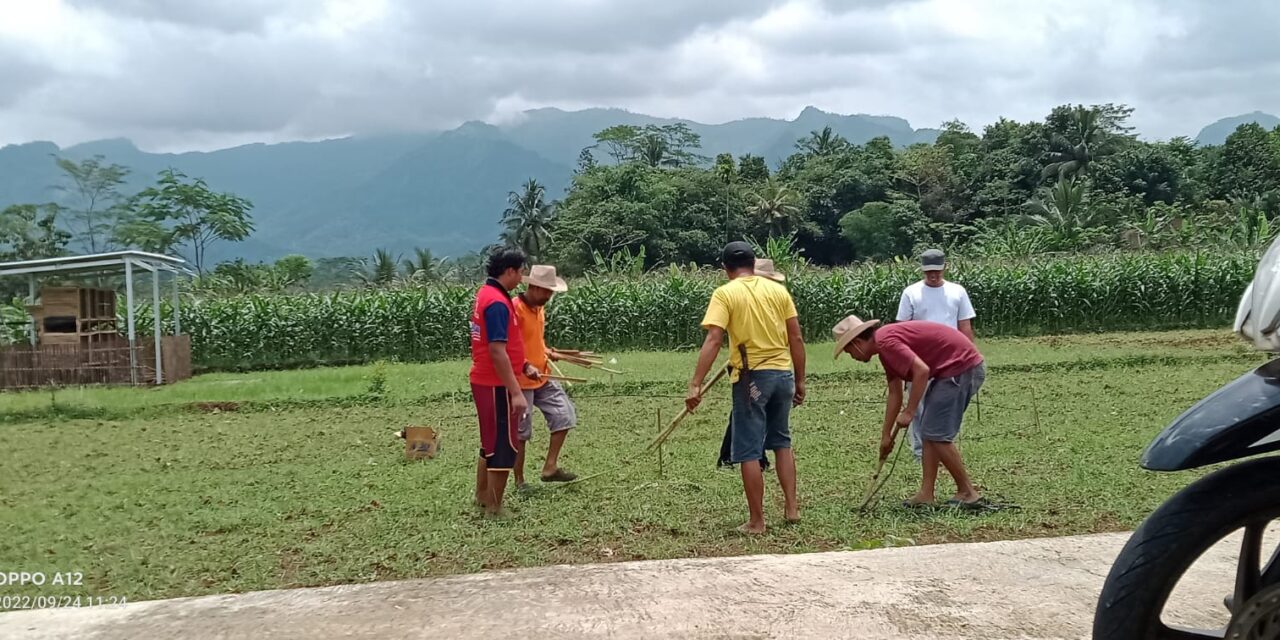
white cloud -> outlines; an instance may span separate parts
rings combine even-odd
[[[0,0],[0,144],[47,138],[63,144],[124,135],[151,149],[205,148],[255,140],[311,139],[356,133],[446,128],[470,119],[510,122],[525,108],[607,106],[715,122],[756,115],[791,117],[809,103],[831,111],[900,115],[923,127],[958,116],[977,128],[999,117],[1041,118],[1055,105],[1067,102],[1126,102],[1138,108],[1133,121],[1146,136],[1190,135],[1219,117],[1255,110],[1280,111],[1280,48],[1274,45],[1273,25],[1280,24],[1280,5],[1263,0],[1124,0],[1026,1],[1010,0],[771,0],[655,0],[621,3],[604,0],[439,0],[229,0],[221,3],[174,0]]]

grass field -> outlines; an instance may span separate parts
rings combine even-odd
[[[1224,332],[1176,332],[984,341],[990,371],[979,414],[971,408],[961,444],[976,480],[988,493],[1022,505],[1022,510],[978,516],[947,512],[912,513],[894,505],[918,483],[918,466],[902,455],[880,506],[867,515],[854,512],[875,460],[883,389],[878,365],[831,361],[828,344],[811,349],[810,402],[792,415],[804,522],[752,539],[733,532],[746,516],[738,475],[713,467],[729,406],[723,386],[668,442],[663,459],[637,453],[676,410],[695,355],[691,353],[616,353],[625,377],[586,373],[594,382],[573,387],[582,423],[567,443],[563,464],[581,474],[610,473],[587,482],[512,497],[510,521],[484,521],[470,505],[476,440],[463,363],[407,364],[209,376],[158,389],[75,389],[0,395],[0,566],[8,570],[84,573],[84,587],[7,588],[4,594],[125,596],[138,599],[391,579],[558,563],[809,551],[1069,534],[1127,529],[1193,476],[1146,473],[1136,466],[1141,450],[1165,423],[1210,391],[1262,361]],[[443,432],[443,455],[434,461],[408,462],[393,431],[407,424],[433,425]],[[769,480],[766,513],[774,525],[782,521],[776,484]],[[534,476],[546,443],[546,431],[535,431],[530,463]]]

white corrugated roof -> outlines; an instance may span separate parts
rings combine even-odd
[[[10,276],[43,273],[64,273],[98,271],[122,271],[126,262],[131,262],[146,269],[191,273],[183,259],[177,257],[131,250],[106,253],[69,256],[4,263],[0,263],[0,276]]]

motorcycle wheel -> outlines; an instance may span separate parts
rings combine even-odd
[[[1270,524],[1280,517],[1280,456],[1244,462],[1216,471],[1181,490],[1152,513],[1133,534],[1114,563],[1101,592],[1094,620],[1093,635],[1094,640],[1183,640],[1207,638],[1280,638],[1280,630],[1252,627],[1280,615],[1271,587],[1280,586],[1280,547],[1264,555],[1263,536]],[[1193,630],[1167,626],[1161,619],[1166,603],[1183,575],[1205,551],[1233,532],[1245,530],[1237,563],[1235,586],[1230,602],[1234,604],[1232,623],[1227,629]]]

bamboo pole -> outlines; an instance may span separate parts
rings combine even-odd
[[[552,370],[558,375],[563,377],[563,372],[554,361],[548,361],[548,362]],[[573,383],[566,381],[566,385],[571,387]]]
[[[664,453],[661,443],[657,449],[659,472],[659,476],[660,478],[664,477]],[[659,407],[656,412],[656,424],[659,434],[662,432],[661,411]]]
[[[670,435],[680,423],[690,412],[686,406],[672,421],[662,433],[646,448],[646,452],[651,451],[661,445]],[[703,396],[729,372],[729,364],[725,364],[714,377],[703,385],[698,394],[699,399]]]
[[[859,507],[859,510],[865,509],[881,487],[877,483],[886,461],[890,455],[885,455],[879,458],[878,463]],[[895,449],[897,445],[898,434],[902,429],[895,425],[891,435]],[[891,448],[890,456],[894,450]]]

